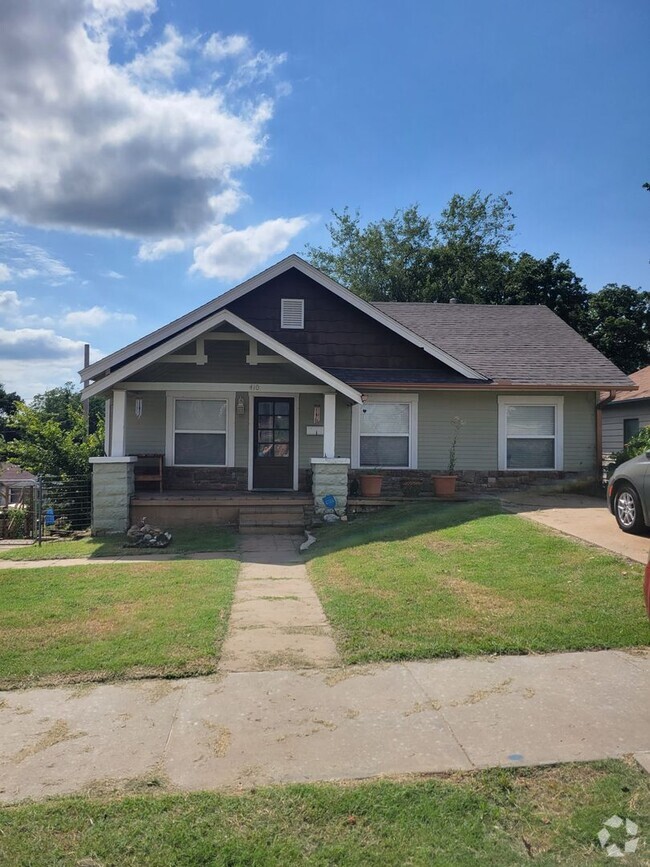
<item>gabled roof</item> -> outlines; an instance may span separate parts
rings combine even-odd
[[[546,306],[384,302],[373,305],[423,338],[429,340],[498,384],[508,384],[535,387],[589,387],[607,389],[630,389],[634,387],[629,378]]]
[[[296,255],[292,254],[264,271],[209,302],[155,331],[79,371],[82,381],[88,381],[120,366],[195,325],[244,295],[292,268],[298,270],[400,336],[469,379],[486,380],[484,376],[465,363],[380,310],[378,305],[372,305],[335,281]]]
[[[629,375],[629,379],[638,386],[638,391],[623,394],[617,397],[607,405],[619,404],[631,401],[644,400],[650,400],[650,364],[640,370]]]
[[[84,399],[90,398],[126,379],[140,370],[212,329],[224,323],[228,323],[256,340],[321,381],[331,386],[357,403],[362,403],[361,394],[350,385],[285,346],[228,310],[220,310],[197,323],[140,354],[85,388],[82,393]]]

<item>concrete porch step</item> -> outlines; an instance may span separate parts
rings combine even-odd
[[[301,535],[304,529],[303,525],[298,526],[280,525],[240,525],[239,530],[240,535],[286,535],[297,536]]]
[[[240,533],[254,533],[258,532],[265,533],[288,533],[292,534],[301,533],[305,525],[304,506],[274,506],[257,505],[239,507],[239,527]]]

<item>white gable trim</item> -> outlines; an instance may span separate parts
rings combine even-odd
[[[80,375],[83,381],[95,378],[108,369],[147,349],[157,342],[165,340],[217,311],[253,290],[290,269],[295,268],[392,331],[466,377],[486,381],[487,378],[412,331],[338,283],[296,255],[292,254],[264,271],[193,311],[80,371]],[[266,334],[264,344],[270,346]]]
[[[227,322],[274,351],[316,378],[357,403],[362,403],[361,394],[353,388],[245,321],[228,310],[222,310],[173,337],[136,359],[93,383],[82,391],[82,399],[88,399],[112,387],[142,369],[222,323]]]

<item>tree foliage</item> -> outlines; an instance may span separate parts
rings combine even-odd
[[[650,363],[650,293],[636,290],[626,285],[608,284],[589,298],[589,339],[600,351],[614,362],[619,368],[628,373],[634,372]]]
[[[7,392],[4,385],[0,382],[0,459],[3,458],[3,450],[2,443],[9,440],[13,439],[15,435],[8,422],[9,418],[12,416],[22,399],[16,392]]]
[[[395,211],[392,217],[362,225],[360,211],[333,212],[333,221],[328,224],[331,241],[329,248],[308,246],[306,252],[312,264],[369,301],[459,302],[497,304],[545,304],[627,373],[650,363],[648,312],[648,293],[626,286],[606,285],[600,292],[590,293],[582,280],[557,252],[540,259],[527,251],[515,252],[510,248],[516,221],[507,194],[495,196],[476,191],[468,196],[454,195],[435,222],[421,213],[417,204]]]
[[[623,450],[612,454],[607,468],[609,475],[618,466],[628,460],[644,453],[650,450],[650,427],[644,427],[633,437],[628,441]]]
[[[88,476],[90,472],[89,457],[103,454],[103,419],[99,414],[99,405],[95,404],[95,412],[91,414],[91,432],[87,433],[81,398],[71,382],[63,386],[52,389],[34,398],[30,405],[22,402],[18,403],[9,423],[16,437],[5,445],[7,458],[24,469],[36,474],[52,475],[65,479]]]

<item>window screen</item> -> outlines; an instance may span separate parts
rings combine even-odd
[[[227,401],[207,399],[176,399],[175,404],[174,454],[174,464],[179,465],[210,466],[224,466],[226,462],[226,443]]]

